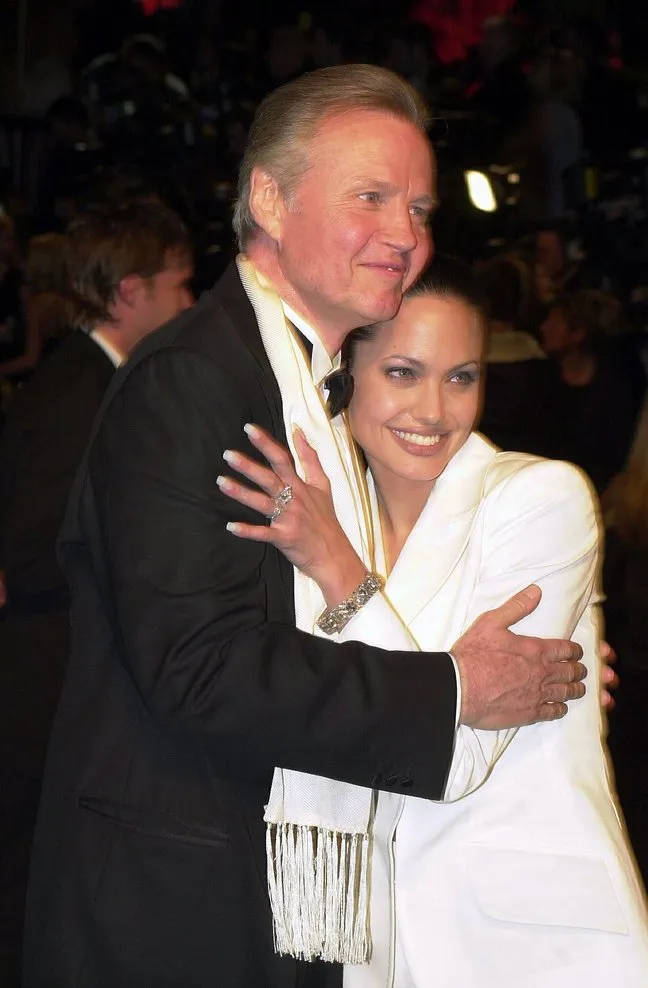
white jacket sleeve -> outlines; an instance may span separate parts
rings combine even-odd
[[[595,607],[599,536],[596,507],[587,482],[576,468],[564,462],[536,460],[492,487],[485,502],[480,573],[471,598],[465,624],[466,629],[482,613],[497,607],[518,591],[533,583],[541,586],[542,599],[537,609],[513,627],[516,633],[543,638],[570,638],[586,607]],[[515,730],[493,732],[477,731],[460,725],[457,732],[454,755],[444,800],[454,802],[482,784],[515,735]],[[585,655],[591,689],[598,689],[599,669],[597,655]]]

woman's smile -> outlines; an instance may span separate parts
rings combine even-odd
[[[441,454],[448,437],[448,433],[444,433],[436,432],[432,433],[391,428],[391,432],[401,446],[411,454],[417,456],[437,456]]]

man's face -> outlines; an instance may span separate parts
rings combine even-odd
[[[281,204],[281,230],[277,238],[278,265],[293,294],[287,301],[321,331],[342,335],[359,326],[392,318],[399,308],[403,293],[421,272],[431,254],[432,244],[429,223],[434,204],[435,184],[435,160],[427,139],[411,123],[382,112],[356,110],[325,120],[310,143],[308,153],[310,166],[288,201]]]
[[[559,235],[554,231],[539,231],[536,238],[536,258],[537,262],[549,277],[553,278],[559,275],[563,268],[565,261],[562,244]]]
[[[152,329],[164,324],[186,309],[190,307],[194,301],[190,286],[193,273],[193,267],[185,258],[172,264],[156,275],[149,281],[150,320],[153,324]]]
[[[161,272],[146,280],[140,279],[133,292],[133,303],[124,310],[123,328],[128,321],[128,333],[130,340],[130,348],[151,332],[168,322],[181,312],[190,307],[194,300],[190,287],[190,282],[193,275],[193,268],[189,260],[184,256],[169,254],[167,261],[167,265]]]

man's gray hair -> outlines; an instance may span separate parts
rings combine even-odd
[[[244,250],[257,229],[249,204],[251,175],[254,168],[260,168],[275,179],[284,198],[289,200],[301,178],[309,166],[307,143],[326,118],[354,110],[380,111],[407,120],[424,133],[430,120],[427,106],[417,90],[397,74],[377,66],[361,64],[348,64],[320,69],[302,76],[274,90],[259,105],[250,129],[247,145],[240,167],[233,225],[240,249]]]

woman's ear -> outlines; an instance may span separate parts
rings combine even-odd
[[[284,203],[283,198],[277,182],[271,175],[259,168],[253,168],[250,178],[250,186],[249,203],[251,212],[255,222],[273,241],[279,242],[281,238],[282,226],[281,222]]]

